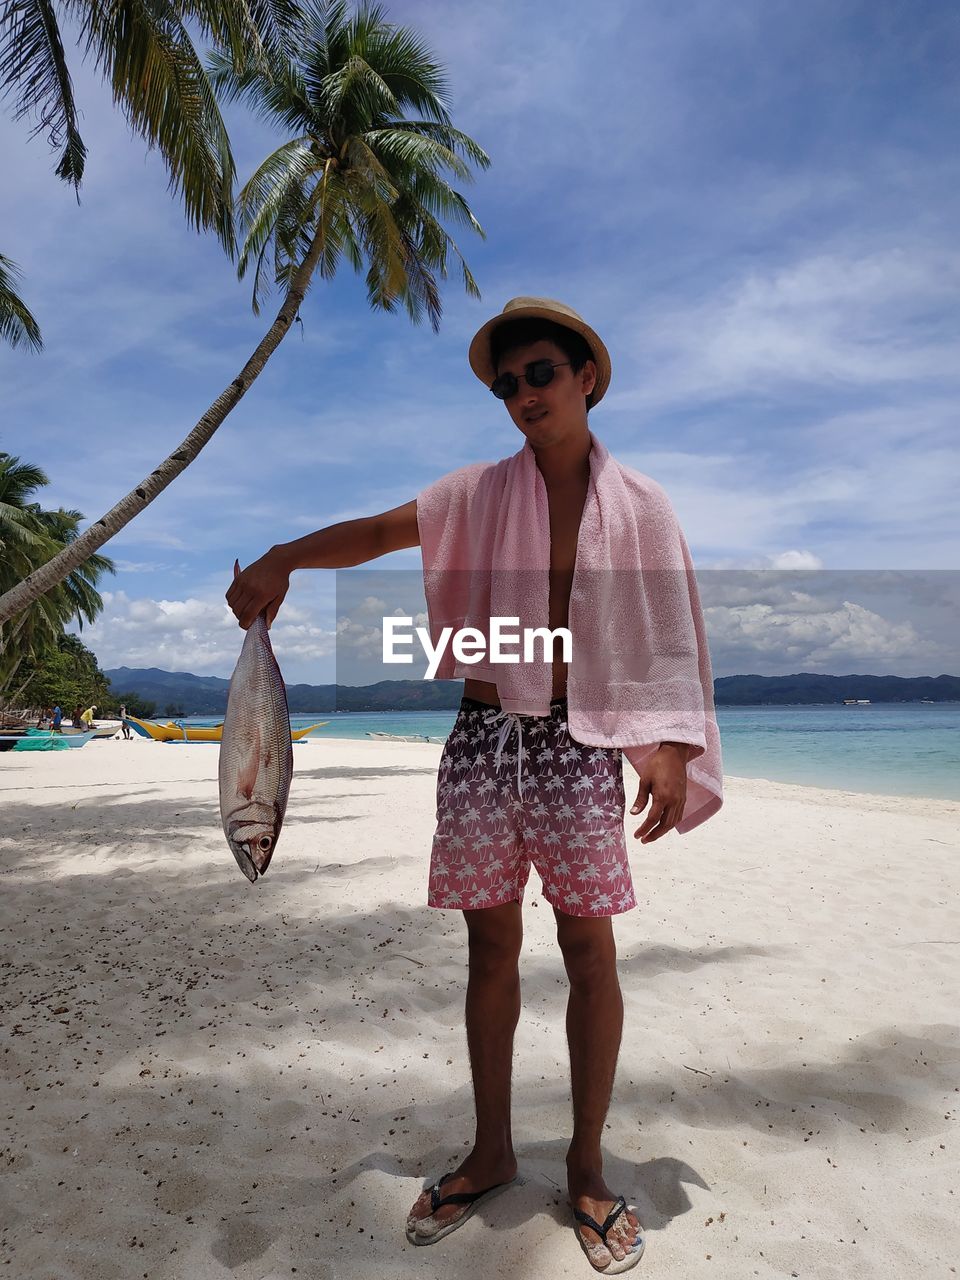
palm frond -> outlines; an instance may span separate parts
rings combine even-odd
[[[364,136],[353,135],[345,143],[341,155],[355,178],[358,174],[365,182],[376,199],[392,202],[398,198],[399,190],[390,173]]]
[[[435,217],[449,219],[467,227],[484,239],[487,235],[470,208],[464,196],[451,187],[444,179],[434,172],[422,168],[405,188],[406,192],[419,208],[427,211]]]
[[[36,464],[22,462],[20,458],[0,450],[0,499],[21,504],[25,503],[30,495],[37,489],[49,485],[49,479],[44,470]]]
[[[19,295],[16,287],[22,275],[18,267],[9,259],[0,254],[0,338],[15,348],[26,343],[36,351],[42,350],[42,340],[38,323]]]
[[[217,0],[178,0],[178,11],[183,18],[194,21],[203,35],[210,37],[215,46],[226,51],[238,69],[252,60],[267,74],[279,63],[296,59],[301,12],[298,0],[231,0],[230,4]]]
[[[468,135],[447,124],[423,120],[396,119],[383,126],[384,130],[391,134],[397,132],[412,133],[432,140],[453,154],[466,160],[481,169],[489,168],[491,160],[488,154]],[[472,180],[473,176],[468,169],[463,176],[468,180]],[[369,141],[371,136],[372,131],[366,135]]]
[[[299,138],[284,144],[268,156],[244,186],[238,197],[238,217],[245,235],[238,263],[238,276],[242,279],[246,273],[251,256],[256,255],[257,260],[253,296],[253,311],[258,314],[261,299],[265,291],[262,267],[267,247],[274,236],[281,211],[293,192],[301,189],[316,167],[316,158],[311,151],[307,140]]]
[[[83,173],[86,150],[79,131],[77,108],[56,15],[49,0],[6,0],[0,15],[0,95],[15,97],[14,116],[16,120],[35,115],[38,119],[30,136],[45,133],[50,146],[61,153],[56,168],[57,175],[78,189]]]
[[[447,180],[471,181],[474,168],[488,168],[491,159],[477,143],[452,125],[444,99],[446,86],[442,69],[422,40],[411,32],[388,22],[382,6],[361,3],[354,12],[345,1],[302,0],[297,57],[289,67],[271,60],[269,75],[253,56],[237,68],[227,49],[207,58],[210,80],[223,101],[245,101],[274,125],[297,128],[300,136],[268,157],[240,192],[237,223],[246,231],[239,266],[240,275],[255,261],[254,310],[267,283],[267,264],[272,261],[274,283],[289,286],[312,248],[321,277],[330,278],[344,259],[365,276],[370,305],[390,312],[402,305],[415,322],[427,317],[436,329],[441,315],[440,289],[451,256],[459,260],[467,293],[476,294],[477,284],[443,222],[457,223],[482,236],[483,230],[463,195]]]
[[[188,219],[197,229],[213,229],[231,257],[234,251],[232,192],[235,170],[229,141],[213,89],[173,0],[85,0],[83,7],[83,34],[88,52],[93,52],[98,68],[110,77],[115,101],[122,107],[131,126],[153,147],[159,147],[167,166],[171,191],[182,196]]]
[[[375,52],[371,49],[369,55],[401,108],[410,108],[439,123],[449,123],[449,114],[444,102],[447,91],[446,79],[441,66],[434,58],[426,43],[410,30],[380,22],[375,31]]]
[[[364,141],[387,162],[392,162],[412,172],[438,167],[450,170],[459,178],[469,180],[471,176],[468,165],[453,151],[439,141],[414,132],[390,128],[369,130],[364,136]]]
[[[84,517],[80,511],[62,509],[44,510],[32,495],[49,482],[43,469],[0,451],[0,591],[8,590],[75,540]],[[0,671],[0,683],[4,682],[22,661],[43,646],[55,642],[65,623],[74,618],[82,625],[83,620],[93,621],[104,605],[96,587],[100,577],[115,570],[112,560],[97,553],[86,558],[61,582],[29,605],[17,620],[14,628],[0,628],[4,647],[14,645],[12,655]]]
[[[363,118],[375,118],[382,114],[391,113],[397,110],[397,102],[385,80],[361,57],[354,54],[337,71],[326,76],[322,82],[320,104],[323,111],[333,117],[347,117],[358,114]]]
[[[265,54],[267,70],[252,56],[238,64],[228,51],[214,50],[207,54],[206,67],[213,87],[220,101],[227,104],[242,101],[261,119],[305,134],[314,123],[315,114],[311,106],[307,92],[295,62]]]

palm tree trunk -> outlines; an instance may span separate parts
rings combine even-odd
[[[3,637],[2,628],[3,624],[0,622],[0,643],[2,643],[2,648],[0,648],[0,652],[5,651],[8,646],[13,644],[19,635],[28,619],[25,612],[17,623],[9,637]]]
[[[0,684],[0,705],[13,701],[6,697],[6,691],[12,683],[23,661],[23,655],[19,655],[16,660],[12,668]],[[18,697],[22,689],[29,680],[16,692]]]
[[[4,700],[7,708],[14,710],[20,709],[16,705],[21,695],[29,684],[32,676],[28,676],[28,678],[17,688],[13,694],[8,697],[5,696]]]
[[[261,372],[296,317],[323,249],[323,223],[321,219],[307,255],[295,274],[275,321],[239,374],[218,397],[179,446],[139,485],[123,498],[73,542],[0,598],[0,624],[12,617],[56,585],[114,536],[152,502],[198,455]]]

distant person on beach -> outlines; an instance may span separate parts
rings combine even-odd
[[[62,732],[62,711],[59,705],[53,708],[52,712],[51,727],[52,731],[58,733]]]
[[[521,903],[531,863],[540,875],[570,984],[566,1021],[571,1069],[573,1132],[566,1156],[567,1184],[578,1241],[594,1270],[616,1275],[639,1262],[644,1234],[636,1210],[604,1180],[601,1144],[621,1043],[623,1016],[612,917],[636,907],[624,831],[623,752],[641,775],[632,815],[651,808],[634,835],[645,844],[702,822],[722,804],[721,770],[709,663],[692,565],[667,497],[654,481],[617,463],[591,431],[586,416],[608,388],[611,369],[606,345],[575,311],[550,299],[516,298],[479,330],[468,353],[472,369],[504,404],[526,443],[512,458],[448,472],[411,501],[378,515],[341,522],[270,550],[238,576],[225,595],[243,629],[263,611],[272,623],[296,569],[353,567],[402,548],[421,546],[431,623],[474,617],[475,587],[458,583],[458,570],[494,580],[485,601],[491,625],[495,592],[525,604],[513,570],[535,565],[531,586],[551,628],[572,626],[571,600],[591,645],[581,660],[597,676],[589,698],[575,662],[545,660],[534,670],[448,662],[437,675],[465,679],[463,701],[441,757],[427,899],[429,906],[463,911],[469,957],[465,1023],[476,1110],[475,1142],[467,1157],[420,1194],[406,1218],[406,1237],[414,1244],[433,1244],[458,1228],[484,1199],[510,1186],[518,1176],[511,1129],[511,1081],[514,1035],[520,1012]],[[653,658],[643,678],[615,666],[645,632],[653,632]],[[640,572],[661,561],[669,570],[659,587]],[[623,605],[644,598],[652,605],[645,614]],[[582,743],[570,724],[593,725]],[[628,571],[613,591],[611,569]],[[450,1147],[457,1148],[465,1135],[450,1133]]]
[[[71,719],[73,727],[79,729],[81,725],[82,709],[78,704],[74,709],[72,713]]]
[[[88,730],[94,726],[94,714],[98,708],[94,705],[85,710],[80,717],[81,724]]]
[[[127,710],[125,704],[120,706],[120,713],[122,733],[124,740],[130,740],[132,735],[130,727],[127,720]]]

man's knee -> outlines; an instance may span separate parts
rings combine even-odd
[[[571,983],[592,987],[601,987],[616,979],[616,947],[610,918],[594,918],[572,917],[556,911],[558,941],[561,948],[565,967]]]
[[[516,972],[522,945],[522,917],[519,903],[514,902],[498,907],[487,908],[464,912],[468,928],[470,974],[510,975]]]

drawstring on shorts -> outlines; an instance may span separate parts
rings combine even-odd
[[[518,792],[521,792],[521,774],[523,750],[522,737],[522,724],[520,715],[500,709],[493,709],[484,713],[485,723],[491,726],[502,720],[498,735],[494,757],[494,770],[499,770],[502,751],[511,730],[515,727],[517,734],[517,780]]]

